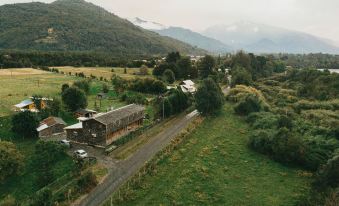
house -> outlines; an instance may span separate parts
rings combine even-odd
[[[41,109],[45,109],[48,105],[49,100],[50,101],[53,101],[53,99],[45,98],[41,97],[29,97],[31,98],[27,99],[16,105],[13,106],[16,108],[16,111],[24,111],[39,112],[38,108],[35,102],[40,102],[40,107]],[[37,100],[39,101],[36,101]]]
[[[94,116],[96,113],[97,115],[97,112],[93,110],[85,109],[79,109],[75,112],[75,116],[78,118],[82,117],[86,118],[90,118]]]
[[[40,138],[46,137],[50,137],[53,135],[63,133],[65,128],[66,124],[61,118],[55,117],[49,117],[41,121],[39,126],[37,129]]]
[[[195,93],[197,90],[195,86],[195,83],[193,81],[189,80],[186,80],[180,83],[181,90],[185,93]]]
[[[138,105],[133,104],[105,113],[96,115],[90,118],[84,120],[74,125],[65,128],[67,139],[74,142],[96,146],[101,147],[105,147],[109,145],[121,137],[126,135],[135,130],[141,126],[143,122],[145,108]]]

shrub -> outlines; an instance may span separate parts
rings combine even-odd
[[[81,80],[83,81],[77,81],[73,83],[73,86],[78,88],[82,90],[87,94],[88,94],[90,89],[90,85],[89,81],[85,80]]]
[[[169,83],[169,84],[173,84],[175,80],[175,75],[172,70],[171,70],[168,69],[164,71],[163,76],[163,80]]]
[[[253,95],[248,95],[245,99],[241,101],[236,105],[234,109],[237,114],[242,115],[249,115],[250,113],[257,112],[264,110],[264,108],[263,104],[257,96]]]
[[[15,145],[13,143],[4,141],[0,141],[0,172],[1,170],[0,177],[0,181],[2,181],[11,176],[20,174],[23,168],[24,164],[23,157],[21,153],[17,150]]]
[[[82,175],[81,176],[77,182],[77,187],[80,193],[86,193],[90,192],[93,188],[97,186],[98,182],[95,175],[91,172],[87,171]]]
[[[15,198],[9,195],[7,196],[2,200],[0,202],[0,206],[15,206],[17,205],[16,200]]]

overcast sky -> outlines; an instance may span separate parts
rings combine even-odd
[[[334,40],[339,43],[339,0],[170,0],[86,0],[99,5],[116,14],[125,18],[138,17],[171,26],[182,26],[196,31],[200,31],[210,26],[218,24],[230,24],[239,21],[248,21],[267,24],[290,29],[307,32],[318,36]],[[33,2],[29,0],[0,0],[0,4],[27,2]],[[51,2],[54,0],[40,0],[44,2]]]

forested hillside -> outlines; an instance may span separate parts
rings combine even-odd
[[[131,23],[99,7],[81,0],[59,0],[50,4],[38,3],[33,3],[6,5],[0,7],[0,49],[38,50],[41,51],[93,51],[108,52],[117,55],[140,55],[163,54],[172,51],[179,51],[183,53],[190,54],[201,53],[202,51],[182,42],[166,37],[162,37],[157,34],[135,26]]]

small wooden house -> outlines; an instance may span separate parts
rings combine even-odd
[[[34,100],[39,100],[36,102],[40,102],[40,108],[43,109],[47,108],[48,104],[49,101],[53,101],[53,99],[43,98],[30,97],[30,99],[27,99],[16,105],[13,106],[16,108],[16,111],[24,111],[39,112],[37,105],[36,106]]]
[[[138,105],[133,104],[105,113],[101,114],[85,120],[77,124],[65,128],[67,135],[67,139],[74,142],[83,143],[87,144],[101,147],[105,147],[109,145],[121,137],[135,130],[141,126],[143,122],[145,108]]]
[[[82,117],[86,118],[90,118],[97,114],[97,112],[93,110],[85,109],[78,109],[75,113],[75,115],[77,118]]]
[[[40,138],[49,137],[53,136],[51,135],[59,134],[64,132],[64,128],[66,127],[66,123],[60,118],[56,117],[48,117],[48,118],[41,121],[39,126],[37,129]]]

